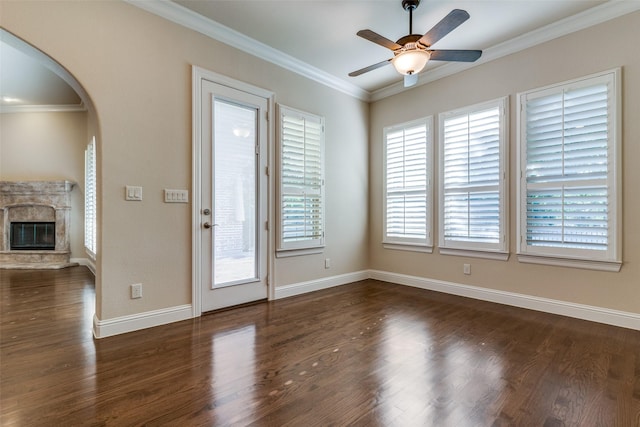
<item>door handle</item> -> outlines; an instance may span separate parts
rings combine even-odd
[[[209,222],[205,222],[203,225],[205,229],[209,229],[213,227],[218,226],[218,224],[210,224]]]

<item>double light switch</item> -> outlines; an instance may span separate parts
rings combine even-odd
[[[142,201],[142,187],[138,186],[128,186],[127,184],[125,191],[125,200],[130,201]]]

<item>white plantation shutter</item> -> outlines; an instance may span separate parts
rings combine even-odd
[[[615,173],[616,164],[615,145],[616,123],[615,72],[545,89],[521,94],[522,115],[521,180],[521,243],[521,253],[612,261],[617,260],[616,223],[617,197]]]
[[[96,236],[97,232],[96,219],[96,163],[95,139],[94,137],[85,150],[85,217],[84,221],[85,229],[85,248],[92,259],[95,259],[96,253],[97,240]]]
[[[431,170],[431,151],[430,146],[431,118],[385,129],[385,202],[384,243],[399,244],[409,244],[427,246],[431,245],[429,223],[431,204],[428,178]]]
[[[280,106],[280,240],[279,249],[283,250],[312,248],[322,246],[324,241],[324,118]]]
[[[440,247],[446,248],[488,251],[506,251],[505,222],[506,212],[504,199],[505,163],[506,150],[505,145],[505,119],[506,97],[498,100],[445,113],[440,114],[440,151],[441,155],[440,186]]]

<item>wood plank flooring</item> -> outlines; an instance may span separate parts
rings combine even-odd
[[[94,341],[90,326],[94,309],[93,277],[83,266],[55,271],[0,270],[0,401],[2,426],[373,426],[640,426],[640,332],[369,280],[301,296],[214,313],[196,319]]]

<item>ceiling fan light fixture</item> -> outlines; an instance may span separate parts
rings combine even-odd
[[[412,49],[402,50],[396,54],[392,60],[392,63],[398,72],[403,75],[409,75],[416,74],[423,70],[430,58],[429,51],[416,47]]]

